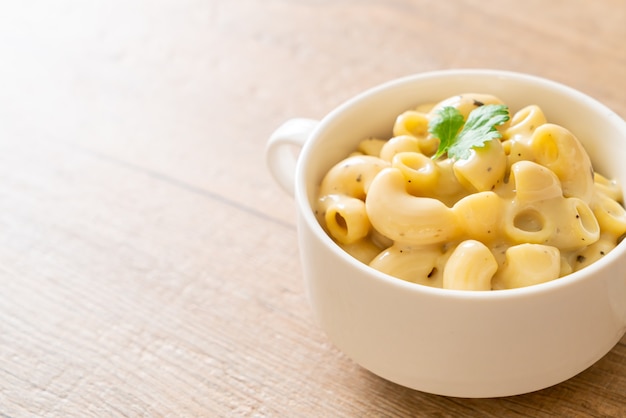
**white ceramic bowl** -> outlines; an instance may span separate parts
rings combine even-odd
[[[490,397],[514,395],[541,389],[564,381],[587,368],[607,353],[626,332],[626,241],[622,243],[600,261],[580,271],[548,283],[518,289],[487,292],[457,291],[437,289],[406,282],[379,272],[359,262],[339,248],[324,231],[315,218],[312,207],[320,181],[328,169],[354,149],[359,140],[369,136],[388,134],[397,114],[420,103],[437,101],[460,93],[475,92],[497,95],[515,111],[528,104],[539,104],[549,121],[566,127],[576,135],[588,151],[596,170],[626,185],[626,122],[602,104],[580,92],[557,83],[528,75],[490,70],[454,70],[419,74],[389,82],[369,90],[344,103],[321,120],[293,119],[278,128],[268,142],[267,159],[270,170],[280,185],[295,196],[299,242],[304,276],[312,306],[320,325],[335,345],[356,362],[377,375],[410,388],[437,394],[462,397]],[[293,145],[302,146],[297,162],[290,149]]]

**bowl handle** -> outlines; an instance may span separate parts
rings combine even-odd
[[[286,121],[272,133],[268,141],[265,153],[267,166],[274,179],[283,190],[293,197],[294,193],[296,165],[299,152],[319,122],[317,120],[302,118],[295,118]]]

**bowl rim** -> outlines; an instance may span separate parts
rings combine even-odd
[[[300,153],[296,167],[294,198],[299,209],[299,215],[308,228],[321,243],[336,256],[372,280],[410,292],[438,297],[468,300],[502,300],[514,298],[534,297],[538,294],[560,292],[562,288],[584,283],[594,277],[602,270],[609,268],[626,256],[626,240],[622,241],[601,259],[577,271],[550,281],[524,287],[511,289],[470,291],[438,288],[407,281],[377,270],[358,260],[340,247],[324,230],[317,220],[308,199],[306,172],[305,168],[308,164],[307,157],[314,146],[313,141],[307,140]],[[549,90],[556,90],[563,94],[571,96],[596,109],[603,117],[619,125],[626,135],[626,121],[605,105],[592,97],[572,87],[553,80],[532,74],[503,70],[479,68],[451,69],[430,71],[407,75],[384,82],[364,90],[345,101],[325,115],[314,129],[309,138],[316,137],[336,118],[356,103],[369,96],[378,94],[390,88],[394,88],[420,81],[439,79],[465,77],[483,78],[496,77],[518,82],[532,83]]]

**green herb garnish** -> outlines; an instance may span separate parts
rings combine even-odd
[[[496,126],[501,125],[509,120],[509,111],[507,105],[499,105],[490,104],[480,106],[470,112],[465,123],[462,115],[456,108],[449,106],[442,108],[429,124],[429,132],[440,141],[438,149],[432,159],[436,159],[447,153],[448,157],[455,159],[467,159],[470,155],[470,149],[483,147],[489,140],[501,138],[501,134],[497,131]]]

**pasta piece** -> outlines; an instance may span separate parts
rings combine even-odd
[[[516,195],[515,197],[518,202],[523,202],[527,203],[563,197],[563,193],[559,179],[552,171],[541,165],[530,161],[521,161],[514,164],[511,168],[510,179],[515,185]]]
[[[439,140],[431,135],[427,135],[429,136],[418,137],[418,142],[420,151],[426,155],[431,156],[435,154],[438,148],[439,144]]]
[[[392,163],[392,167],[399,169],[408,183],[406,185],[408,193],[418,196],[431,196],[435,194],[437,190],[439,175],[439,171],[434,161],[423,154],[414,152],[402,152],[394,156]]]
[[[421,246],[415,247],[399,244],[395,244],[382,252],[370,262],[370,266],[380,271],[403,280],[429,286],[442,287],[441,274],[438,274],[437,265],[438,260],[442,253],[440,246]]]
[[[532,136],[531,147],[534,154],[534,160],[554,172],[560,180],[563,193],[565,197],[577,197],[588,203],[591,199],[594,191],[594,182],[593,169],[589,157],[581,144],[571,132],[560,126],[548,123],[537,128]]]
[[[576,198],[564,198],[556,175],[549,170],[535,163],[527,161],[520,161],[512,166],[512,175],[517,192],[516,196],[505,217],[505,231],[510,239],[516,243],[529,243],[553,245],[562,250],[574,250],[593,243],[599,238],[599,226],[590,208],[583,200]]]
[[[376,157],[363,155],[361,156],[352,156],[342,161],[331,168],[322,181],[320,186],[319,195],[340,194],[358,198],[364,200],[367,189],[375,176],[378,172],[390,164]]]
[[[372,137],[362,140],[357,147],[357,151],[365,155],[375,156],[378,157],[382,148],[388,141],[381,139]]]
[[[529,105],[516,112],[511,118],[509,127],[503,132],[503,140],[514,140],[522,144],[526,143],[527,144],[536,128],[548,122],[540,107],[536,105]]]
[[[410,152],[403,152],[395,155],[392,161],[392,167],[399,169],[405,178],[407,191],[414,196],[431,197],[435,197],[450,206],[454,204],[461,198],[470,192],[462,186],[454,172],[454,161],[450,159],[446,159],[441,161],[435,161],[423,154]]]
[[[495,140],[487,142],[482,148],[472,149],[469,159],[455,161],[453,165],[454,173],[460,183],[470,190],[479,192],[492,190],[496,188],[504,179],[507,166],[507,159],[504,150],[500,141]]]
[[[341,248],[353,257],[363,263],[368,264],[381,252],[381,248],[379,247],[373,242],[367,238],[364,238],[348,244],[337,243]]]
[[[419,105],[413,109],[419,112],[428,114],[432,110],[435,105],[435,103],[424,103]]]
[[[408,110],[398,116],[393,127],[393,136],[408,135],[418,137],[423,137],[428,135],[428,130],[429,118],[427,114],[414,110]]]
[[[575,253],[570,254],[570,258],[569,263],[572,267],[572,271],[577,271],[597,261],[603,257],[614,248],[616,244],[615,237],[610,234],[603,234],[597,242]]]
[[[529,160],[533,160],[534,156],[530,144],[534,131],[540,126],[547,123],[545,116],[540,108],[535,105],[530,105],[515,113],[511,119],[509,128],[504,131],[502,140],[504,150],[508,158],[508,165],[511,166],[518,161]]]
[[[548,205],[535,204],[517,205],[514,202],[507,210],[504,216],[503,229],[508,239],[512,242],[516,244],[528,243],[541,244],[548,242],[555,232],[556,227],[553,219],[546,215],[545,209]]]
[[[469,195],[458,201],[452,208],[457,218],[457,220],[465,235],[471,237],[484,243],[490,243],[499,238],[502,234],[501,230],[502,214],[505,208],[505,203],[496,193],[488,191]]]
[[[391,162],[396,154],[404,152],[412,152],[419,153],[421,152],[418,139],[416,137],[409,135],[398,135],[400,136],[395,136],[388,140],[386,144],[381,148],[380,154],[380,158],[386,161]]]
[[[555,174],[541,165],[528,161],[521,161],[514,164],[511,168],[511,177],[510,181],[514,183],[516,192],[514,199],[505,212],[503,229],[508,239],[517,244],[526,243],[542,244],[548,240],[556,229],[553,219],[545,215],[546,200],[550,202],[562,197],[562,192],[559,181]]]
[[[431,197],[435,197],[443,202],[447,205],[452,205],[459,199],[468,194],[468,191],[461,185],[453,171],[453,160],[447,159],[435,161],[423,154],[414,152],[402,152],[395,155],[391,163],[392,167],[399,169],[405,178],[407,191],[414,196]]]
[[[402,243],[427,245],[449,241],[455,238],[460,233],[455,216],[450,208],[437,199],[413,196],[408,193],[405,186],[405,180],[400,170],[393,168],[386,168],[379,173],[372,182],[366,200],[366,210],[372,226],[381,233],[391,239]]]
[[[555,204],[549,207],[546,211],[550,217],[556,219],[556,231],[545,244],[551,245],[563,250],[573,251],[595,243],[600,238],[600,227],[597,220],[588,204],[584,201],[580,199],[572,197],[559,199],[559,204]]]
[[[619,184],[616,180],[610,180],[598,173],[594,173],[594,186],[597,193],[603,194],[612,199],[618,202],[623,202],[623,192]]]
[[[609,234],[614,237],[614,242],[621,236],[626,233],[626,211],[622,205],[608,196],[601,194],[597,194],[591,206],[600,228],[603,232]]]
[[[597,221],[588,205],[582,200],[575,198],[562,198],[549,201],[542,201],[526,204],[513,203],[505,215],[504,220],[504,230],[508,238],[516,244],[528,243],[552,245],[562,250],[574,251],[596,242],[599,237],[600,229]]]
[[[416,110],[410,110],[405,112],[404,112],[397,117],[393,127],[393,136],[404,136],[406,135],[415,137],[419,145],[419,151],[427,155],[432,155],[436,152],[438,145],[438,140],[430,135],[428,134],[429,114]]]
[[[545,245],[525,243],[508,248],[506,252],[506,261],[500,270],[495,276],[493,281],[495,289],[508,289],[519,288],[546,282],[550,281],[559,277],[561,267],[560,252],[557,248]]]
[[[446,205],[451,206],[460,199],[470,193],[462,186],[454,172],[454,160],[447,158],[445,159],[434,161],[438,172],[437,198],[444,202]]]
[[[325,222],[326,227],[330,235],[340,243],[345,244],[353,243],[367,236],[371,226],[366,213],[365,203],[359,199],[344,195],[331,194],[323,197],[319,200],[319,210]]]
[[[491,281],[498,268],[498,265],[491,251],[481,242],[474,240],[466,240],[458,245],[451,254],[444,269],[443,276],[443,289],[470,290],[491,290]]]

